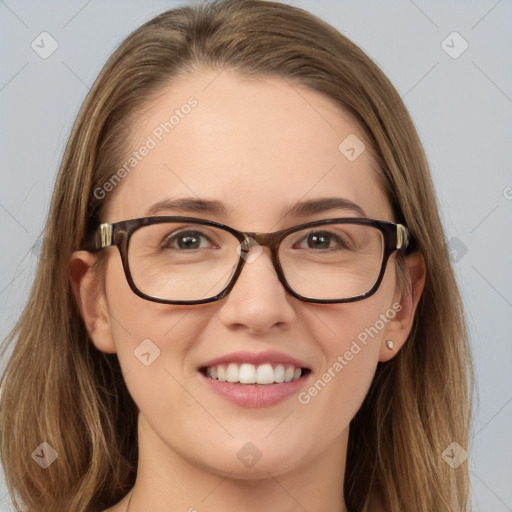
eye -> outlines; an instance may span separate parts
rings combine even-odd
[[[323,230],[325,231],[310,231],[309,233],[303,234],[302,243],[299,244],[299,248],[314,249],[334,249],[338,248],[345,249],[352,249],[353,245],[350,243],[348,235],[340,232],[339,234]],[[306,242],[306,247],[302,244]]]
[[[184,230],[177,233],[172,233],[165,237],[160,246],[162,249],[191,250],[195,250],[209,247],[211,241],[205,234],[195,230]],[[202,241],[206,241],[206,244],[202,243]]]

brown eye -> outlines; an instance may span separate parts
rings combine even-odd
[[[162,249],[191,250],[206,248],[210,242],[209,238],[201,232],[194,230],[185,230],[175,234],[170,234],[164,239],[161,245]],[[202,245],[202,240],[207,240],[206,245]]]
[[[346,236],[338,236],[338,234],[323,230],[325,231],[312,231],[302,238],[299,248],[314,249],[350,249],[352,248]]]

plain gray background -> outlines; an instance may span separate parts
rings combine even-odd
[[[321,16],[364,49],[385,71],[406,102],[425,146],[439,198],[448,239],[467,312],[477,376],[478,395],[469,450],[475,511],[512,512],[512,443],[510,439],[512,420],[512,242],[512,131],[512,1],[371,1],[297,0],[292,3]],[[0,337],[6,335],[23,308],[31,284],[39,248],[38,239],[45,220],[56,172],[70,128],[80,105],[107,57],[129,32],[158,13],[179,3],[171,1],[30,1],[0,0],[0,105],[1,111],[0,236],[2,249],[0,259]],[[44,37],[47,52],[53,43],[41,32],[48,32],[59,47],[45,60],[30,45]],[[4,486],[0,484],[0,512],[13,511]]]

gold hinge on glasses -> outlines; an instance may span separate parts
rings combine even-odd
[[[112,243],[112,225],[107,223],[100,225],[100,238],[101,248],[107,247],[111,245]]]
[[[409,237],[407,229],[401,224],[397,224],[397,244],[396,248],[398,249],[405,248],[408,246],[409,241]]]

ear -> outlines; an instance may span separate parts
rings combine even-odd
[[[389,360],[394,357],[406,341],[411,331],[417,306],[425,285],[426,273],[426,266],[423,256],[420,251],[416,251],[405,258],[405,264],[408,276],[409,284],[408,290],[402,292],[398,289],[394,299],[392,309],[397,312],[396,316],[386,325],[379,357],[379,362],[384,362]],[[389,349],[386,344],[386,340],[392,340],[394,345],[393,351]]]
[[[109,353],[115,353],[116,349],[113,340],[111,328],[110,317],[108,310],[103,283],[94,265],[98,256],[86,251],[77,251],[72,254],[69,265],[71,285],[82,317],[86,326],[89,335],[95,346],[101,351]]]

